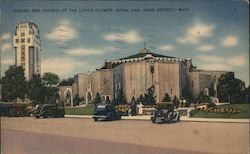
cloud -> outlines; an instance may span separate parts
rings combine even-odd
[[[75,30],[70,22],[70,21],[63,19],[58,21],[58,25],[50,32],[48,32],[48,34],[46,36],[47,39],[57,41],[57,43],[63,43],[69,40],[71,40],[75,38],[76,38],[76,30]]]
[[[214,25],[210,25],[202,22],[200,21],[195,21],[195,22],[191,27],[187,28],[184,36],[180,37],[177,38],[176,41],[181,44],[198,44],[201,38],[206,37],[211,37],[213,35],[213,31],[215,27]]]
[[[135,31],[128,31],[130,32],[120,33],[112,33],[103,35],[103,38],[108,41],[119,41],[127,43],[137,43],[142,41],[144,39]]]
[[[1,64],[6,65],[13,65],[14,64],[14,60],[11,58],[7,59],[2,59]]]
[[[75,49],[71,49],[65,52],[67,54],[73,56],[84,56],[97,55],[104,54],[104,51],[98,48],[73,48]]]
[[[205,44],[207,45],[202,45],[197,47],[197,50],[203,52],[208,52],[214,50],[215,47],[212,45],[211,45]]]
[[[232,47],[237,45],[238,43],[238,38],[236,36],[232,36],[230,35],[226,37],[221,40],[221,45],[224,47]]]
[[[166,44],[167,45],[163,45],[159,47],[159,50],[165,51],[169,51],[174,49],[174,46]]]
[[[247,60],[245,56],[243,55],[238,55],[227,57],[220,57],[212,55],[200,55],[196,57],[198,60],[202,61],[203,64],[201,65],[200,66],[201,69],[214,70],[233,70],[233,67],[239,67],[244,66],[247,62]]]
[[[100,55],[107,53],[118,51],[121,51],[122,49],[116,46],[103,46],[105,47],[95,48],[89,48],[81,47],[75,48],[65,51],[65,54],[72,56],[85,56]]]
[[[106,51],[121,51],[123,49],[121,48],[120,47],[111,45],[112,46],[106,46],[102,48]]]
[[[220,57],[212,55],[198,55],[196,58],[201,61],[203,62],[216,63],[224,61],[224,59]]]
[[[1,52],[4,52],[11,48],[11,47],[10,43],[3,43],[2,45],[1,43],[0,49],[1,47]]]
[[[209,63],[201,65],[200,66],[201,69],[210,70],[224,70],[229,71],[227,70],[232,70],[232,69],[229,65],[220,63]]]
[[[42,69],[42,74],[46,72],[53,72],[60,76],[61,77],[65,77],[73,74],[74,70],[77,68],[85,66],[85,63],[83,62],[75,62],[75,60],[68,58],[51,58],[43,60],[41,66],[42,66],[41,71]]]
[[[247,61],[244,55],[239,55],[235,56],[228,58],[227,62],[228,60],[228,64],[235,66],[244,66],[245,65]]]
[[[4,33],[1,35],[0,40],[5,40],[10,39],[11,36],[10,33],[6,32],[7,33]]]

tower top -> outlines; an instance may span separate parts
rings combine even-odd
[[[150,53],[150,50],[149,49],[144,47],[144,49],[143,47],[140,51],[140,53]]]

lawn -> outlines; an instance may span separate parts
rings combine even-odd
[[[65,114],[68,115],[92,115],[94,110],[94,107],[92,106],[88,106],[86,107],[69,107],[65,108]]]
[[[250,108],[249,104],[230,104],[226,105],[222,105],[217,107],[220,108],[232,108],[245,110],[247,112],[235,113],[223,113],[207,112],[199,110],[193,111],[191,112],[192,118],[227,118],[244,119],[242,118],[246,119],[249,118],[250,114]]]

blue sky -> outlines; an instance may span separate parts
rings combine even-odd
[[[1,4],[1,40],[2,69],[3,73],[9,66],[14,64],[14,50],[12,40],[17,22],[22,21],[30,21],[36,23],[39,28],[42,41],[42,72],[50,71],[57,73],[62,78],[72,77],[77,73],[82,73],[95,70],[96,67],[101,67],[105,60],[112,60],[138,53],[141,48],[143,48],[145,42],[147,47],[156,53],[183,58],[192,57],[194,65],[201,69],[216,70],[225,70],[235,72],[235,76],[249,84],[249,22],[248,10],[249,4],[246,0],[239,1],[219,0],[203,1],[199,0],[187,1],[182,0],[174,1],[69,1],[9,0],[3,0]],[[58,10],[60,12],[51,12],[51,9]],[[35,9],[41,10],[39,12],[31,12]],[[110,12],[103,12],[103,9],[108,9]],[[19,12],[22,10],[27,10],[30,12]]]

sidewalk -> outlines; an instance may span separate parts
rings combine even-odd
[[[216,118],[190,118],[183,116],[179,119],[182,121],[189,122],[215,122],[232,123],[249,123],[250,119],[232,119]],[[150,120],[150,117],[152,116],[146,115],[142,115],[140,116],[122,116],[122,118],[120,119],[127,120]],[[88,119],[92,118],[92,115],[65,115],[66,118],[83,118]]]

